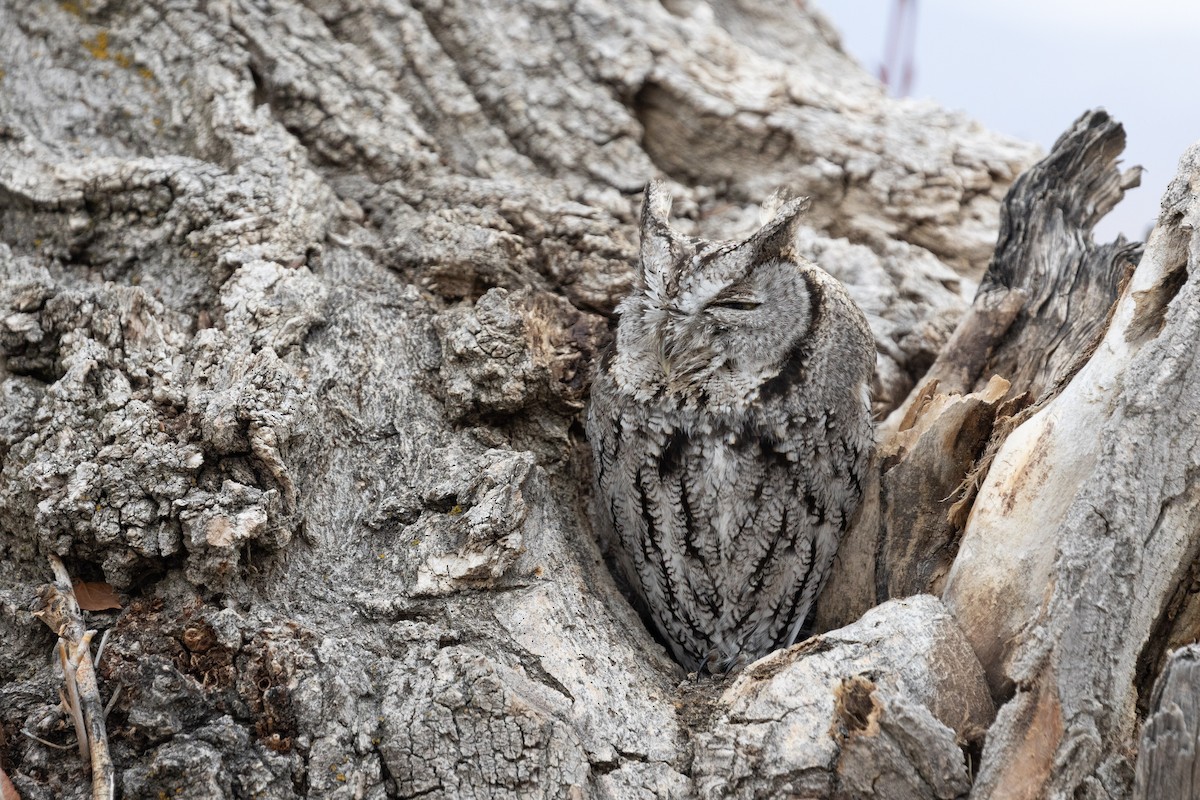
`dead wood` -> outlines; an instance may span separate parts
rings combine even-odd
[[[1138,180],[1138,167],[1122,173],[1115,166],[1124,144],[1124,129],[1101,110],[1082,114],[1047,156],[1019,177],[1003,201],[998,245],[972,304],[920,385],[879,429],[879,509],[868,511],[848,536],[817,618],[818,628],[836,627],[858,617],[863,609],[892,597],[943,590],[976,492],[985,477],[992,456],[1030,402],[1063,383],[1086,360],[1107,319],[1123,274],[1140,255],[1141,245],[1118,240],[1100,246],[1092,240],[1092,227]]]
[[[1020,176],[1010,189],[1001,208],[1000,230],[996,248],[971,308],[924,379],[936,381],[948,393],[982,389],[993,374],[1008,379],[1014,396],[1027,392],[1036,400],[1069,376],[1072,367],[1084,361],[1104,325],[1124,274],[1140,259],[1143,245],[1120,238],[1100,245],[1092,240],[1093,228],[1141,178],[1140,166],[1121,172],[1116,164],[1125,144],[1124,128],[1101,109],[1085,113],[1058,139],[1048,155]]]
[[[1181,160],[1179,173],[1166,194],[1160,219],[1093,355],[1062,390],[1017,427],[999,448],[976,500],[944,596],[981,659],[995,695],[1005,700],[991,729],[974,792],[980,797],[1004,797],[1014,790],[1051,796],[1081,792],[1125,796],[1132,776],[1132,745],[1138,714],[1168,643],[1196,635],[1195,614],[1179,612],[1194,605],[1193,563],[1200,552],[1200,531],[1195,522],[1196,411],[1186,389],[1197,378],[1191,344],[1200,333],[1195,294],[1198,151],[1193,147]]]
[[[1196,691],[1200,683],[1200,647],[1189,645],[1172,653],[1156,683],[1150,705],[1150,712],[1142,727],[1133,796],[1134,800],[1149,800],[1154,797],[1163,800],[1182,800],[1195,797],[1200,790],[1200,766],[1196,763],[1200,748],[1200,694]]]

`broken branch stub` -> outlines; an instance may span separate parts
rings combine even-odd
[[[1200,381],[1195,345],[1200,333],[1200,147],[1194,145],[1181,159],[1179,172],[1166,193],[1159,221],[1092,357],[1057,395],[1035,410],[999,447],[968,521],[944,596],[982,662],[995,697],[1007,698],[988,737],[974,791],[979,798],[1009,797],[1017,785],[1030,795],[1071,796],[1079,791],[1125,795],[1133,773],[1129,758],[1138,711],[1167,644],[1200,634],[1195,615],[1178,613],[1188,605],[1194,560],[1200,555],[1200,491],[1194,479],[1200,466],[1200,400],[1191,389]]]
[[[973,303],[921,383],[879,428],[880,497],[877,514],[864,513],[846,538],[830,583],[842,597],[820,601],[817,627],[844,625],[863,605],[920,592],[942,592],[972,503],[993,454],[1010,431],[1026,416],[1025,407],[1063,384],[1084,359],[1102,331],[1128,264],[1140,254],[1141,245],[1118,240],[1098,245],[1092,239],[1092,228],[1138,180],[1139,167],[1122,172],[1116,166],[1125,141],[1123,127],[1100,109],[1084,113],[1057,141],[1049,154],[1019,177],[1003,200],[1000,239]]]
[[[1143,245],[1120,238],[1098,245],[1092,235],[1094,227],[1140,179],[1141,167],[1120,171],[1116,163],[1125,145],[1124,127],[1101,109],[1085,112],[1056,142],[1048,155],[1017,178],[1002,203],[1000,231],[994,255],[981,282],[973,307],[927,377],[941,381],[950,391],[982,388],[992,374],[999,374],[1011,383],[1015,394],[1028,392],[1036,399],[1064,379],[1102,330],[1125,271],[1139,260]]]

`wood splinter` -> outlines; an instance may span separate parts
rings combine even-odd
[[[56,648],[64,674],[65,690],[63,694],[64,702],[75,724],[80,754],[91,767],[93,800],[111,800],[114,796],[114,770],[109,751],[105,723],[105,709],[99,693],[94,663],[89,649],[95,630],[86,630],[70,577],[61,559],[51,554],[49,558],[55,577],[54,583],[43,586],[32,613],[59,636]]]

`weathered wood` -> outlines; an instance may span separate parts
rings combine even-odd
[[[46,624],[58,637],[57,649],[65,687],[65,702],[74,719],[78,750],[91,772],[91,795],[94,800],[111,800],[114,796],[115,774],[106,730],[104,706],[100,696],[91,649],[91,642],[95,632],[86,630],[70,576],[59,558],[50,556],[54,581],[43,586],[32,614]]]
[[[701,718],[693,734],[696,750],[693,773],[700,797],[868,797],[885,785],[890,798],[956,798],[969,790],[969,768],[963,748],[977,745],[992,716],[992,705],[979,666],[952,618],[935,598],[925,595],[883,604],[852,625],[766,657],[738,675],[720,696],[710,718]]]
[[[1133,794],[1133,800],[1191,800],[1200,796],[1200,646],[1191,645],[1172,652],[1157,682],[1150,703],[1150,713],[1142,727]]]
[[[1083,361],[1105,323],[1124,270],[1140,253],[1140,245],[1118,240],[1101,246],[1092,241],[1092,228],[1138,179],[1138,167],[1121,174],[1116,165],[1124,143],[1124,129],[1101,110],[1082,115],[1044,158],[1019,177],[1004,200],[998,245],[972,305],[920,384],[879,429],[879,509],[866,512],[846,538],[830,584],[830,596],[821,598],[816,623],[818,628],[843,626],[872,604],[915,593],[942,591],[979,483],[983,480],[992,454],[1017,422],[1013,417],[1033,400],[1065,381]],[[996,395],[997,375],[1005,387]]]
[[[1078,365],[1103,329],[1123,277],[1140,259],[1143,245],[1122,238],[1100,245],[1092,240],[1092,228],[1120,201],[1127,189],[1140,185],[1141,167],[1120,171],[1116,163],[1125,146],[1124,128],[1101,109],[1084,113],[1056,142],[1049,154],[1014,183],[1003,203],[997,248],[979,289],[980,296],[1019,294],[1024,305],[1000,338],[994,340],[973,382],[979,389],[993,373],[1006,377],[1017,394],[1028,392],[1036,400],[1067,377],[1072,367]]]
[[[1092,357],[1053,398],[1017,427],[1000,447],[974,505],[944,596],[982,661],[995,695],[1005,700],[989,733],[974,791],[976,797],[1043,796],[1126,796],[1132,776],[1131,753],[1139,703],[1168,638],[1188,635],[1175,624],[1194,624],[1195,617],[1175,617],[1183,596],[1193,592],[1192,564],[1200,554],[1200,489],[1194,480],[1200,451],[1200,406],[1190,389],[1200,378],[1194,343],[1200,335],[1200,197],[1200,146],[1183,156],[1178,174],[1167,191],[1159,221]]]
[[[960,491],[991,439],[1003,397],[1010,385],[997,377],[981,391],[961,397],[938,393],[930,398],[931,405],[916,411],[916,418],[903,421],[897,435],[884,444],[880,457],[882,462],[881,507],[882,531],[876,557],[876,601],[926,592],[939,595],[956,554],[961,525],[950,511],[960,499]]]
[[[963,524],[960,509],[974,499],[974,481],[970,478],[996,427],[1005,425],[1015,405],[1003,402],[1009,383],[997,377],[985,390],[965,396],[942,394],[935,382],[929,382],[906,403],[906,415],[895,432],[884,438],[875,457],[877,467],[866,484],[864,506],[841,544],[828,585],[820,597],[813,625],[819,631],[847,625],[868,609],[890,598],[941,592],[955,556]]]
[[[1058,139],[1049,154],[1017,179],[1002,204],[1000,231],[995,251],[970,310],[924,379],[938,381],[944,392],[957,393],[983,389],[992,375],[1000,375],[1010,382],[1014,396],[1028,392],[1035,400],[1068,376],[1102,330],[1124,274],[1141,258],[1142,244],[1119,237],[1111,243],[1096,244],[1091,236],[1094,227],[1140,179],[1140,166],[1121,172],[1116,165],[1125,143],[1124,128],[1101,109],[1085,113]]]

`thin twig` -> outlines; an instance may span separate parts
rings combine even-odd
[[[87,764],[90,760],[90,751],[86,726],[79,698],[79,691],[76,676],[76,670],[67,654],[67,646],[64,640],[60,638],[57,644],[57,650],[64,675],[67,698],[66,707],[73,721],[76,733],[79,752],[82,760]]]
[[[59,558],[51,554],[49,558],[55,578],[54,583],[41,587],[38,609],[32,612],[59,636],[58,650],[66,687],[67,706],[76,725],[80,753],[92,768],[92,800],[113,800],[115,775],[108,746],[104,706],[99,693],[94,663],[89,646],[96,632],[86,630],[69,574]]]
[[[70,750],[76,745],[72,743],[64,745],[54,743],[41,738],[27,730],[21,729],[19,732],[23,735],[43,745],[54,749],[63,751]]]
[[[104,631],[94,659],[94,665],[98,668],[101,662],[112,628],[109,628]]]
[[[116,703],[124,687],[123,683],[119,683],[109,700],[104,709],[104,716],[106,718]]]

